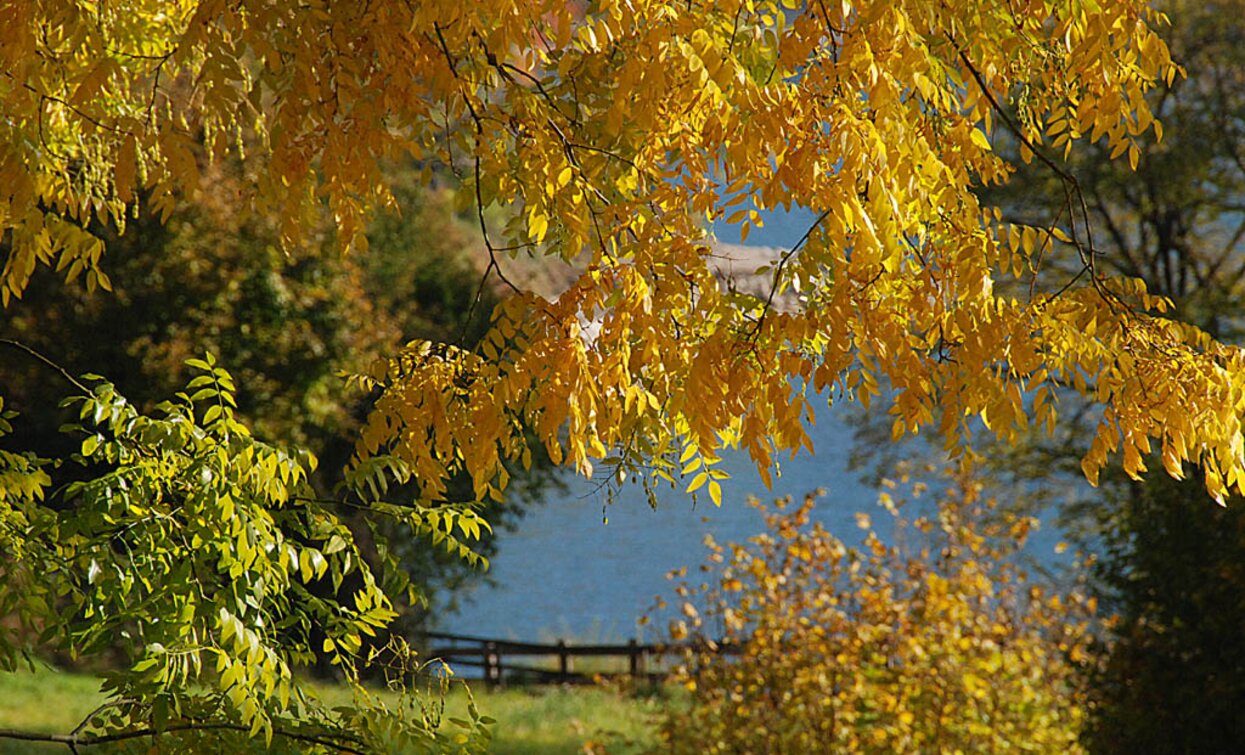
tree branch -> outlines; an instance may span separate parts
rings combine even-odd
[[[47,734],[0,728],[0,739],[63,744],[72,750],[78,746],[98,745],[179,732],[200,731],[231,731],[249,733],[251,727],[227,723],[204,723],[189,722],[180,724],[172,724],[162,729],[145,728],[99,735],[66,734]],[[369,755],[366,751],[331,738],[274,728],[273,735],[292,740],[322,746],[337,752],[353,755]],[[360,743],[355,737],[348,737],[354,744]]]
[[[23,352],[41,363],[57,372],[67,381],[87,396],[93,395],[93,391],[78,380],[64,368],[46,356],[29,346],[19,341],[0,337],[0,345],[5,345]]]
[[[771,309],[780,281],[783,270],[790,260],[806,243],[812,234],[829,215],[831,211],[827,210],[821,213],[798,241],[788,250],[784,252],[774,272],[773,280],[764,306],[753,333],[754,337],[759,335],[767,314]]]
[[[1095,276],[1094,246],[1090,213],[1085,197],[1078,180],[1074,175],[1059,165],[1030,140],[998,100],[980,72],[957,41],[949,36],[949,40],[955,49],[960,60],[972,77],[996,114],[1023,145],[1062,180],[1065,188],[1065,198],[1069,208],[1071,237],[1084,266],[1091,275],[1091,283],[1101,292],[1105,292]],[[1079,205],[1081,220],[1084,227],[1086,240],[1084,244],[1079,240],[1075,213],[1071,211],[1074,199]]]

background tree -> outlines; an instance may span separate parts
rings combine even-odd
[[[62,286],[50,270],[37,270],[22,300],[0,324],[0,338],[17,339],[76,372],[102,372],[141,409],[149,410],[187,381],[186,360],[203,348],[221,356],[238,378],[238,415],[274,441],[311,448],[322,462],[310,480],[325,495],[340,483],[368,397],[345,391],[342,374],[361,371],[416,338],[475,343],[499,297],[493,286],[482,287],[472,228],[454,213],[450,188],[428,189],[417,182],[418,170],[392,166],[397,211],[377,219],[369,234],[369,255],[342,256],[335,248],[333,227],[324,223],[315,246],[284,254],[271,219],[249,212],[239,198],[243,192],[236,165],[210,167],[212,179],[194,198],[181,202],[165,222],[144,211],[131,219],[125,236],[108,236],[112,292]],[[49,377],[46,365],[11,351],[0,364],[0,386],[16,414],[8,444],[51,458],[65,458],[77,449],[77,441],[57,430],[70,417],[57,406],[69,385]],[[464,584],[487,577],[481,570],[407,535],[383,533],[427,599],[451,605]],[[509,528],[554,480],[543,461],[530,472],[515,469],[519,484],[509,505],[497,507],[490,518],[499,531]],[[422,609],[406,617],[408,630],[426,626],[434,614]],[[456,481],[450,500],[470,501],[470,481]],[[496,540],[489,532],[476,549],[487,558],[495,553]],[[52,473],[59,478],[82,472],[71,465]]]
[[[1245,701],[1245,646],[1240,629],[1245,621],[1245,568],[1245,515],[1241,499],[1233,497],[1225,507],[1204,507],[1194,480],[1158,480],[1115,486],[1102,502],[1115,513],[1102,536],[1103,555],[1096,572],[1096,591],[1109,609],[1119,613],[1093,680],[1094,715],[1088,730],[1092,750],[1109,753],[1135,752],[1141,749],[1166,752],[1235,751],[1245,740],[1245,729],[1238,714]]]

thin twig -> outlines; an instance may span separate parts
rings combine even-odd
[[[516,294],[522,293],[521,289],[508,279],[502,271],[496,257],[497,250],[492,244],[484,214],[484,209],[481,190],[481,169],[478,151],[480,146],[477,142],[477,153],[474,160],[475,186],[475,191],[477,215],[483,239],[490,257],[490,264],[495,270],[500,280],[504,283]]]
[[[70,735],[75,737],[80,736],[81,732],[88,726],[93,718],[101,712],[110,708],[134,702],[131,698],[122,698],[121,699],[106,701],[87,714],[75,728],[71,731]]]
[[[960,59],[997,115],[1029,151],[1051,170],[1064,182],[1067,203],[1071,205],[1074,198],[1079,203],[1082,221],[1086,236],[1086,245],[1081,244],[1078,238],[1077,225],[1074,218],[1070,217],[1070,226],[1073,241],[1096,286],[1097,282],[1094,272],[1094,246],[1090,213],[1085,197],[1078,180],[1074,175],[1059,165],[1029,139],[999,102],[979,71],[956,40],[949,36],[949,40],[954,47]]]
[[[468,92],[463,91],[463,98],[475,124],[475,135],[476,147],[474,157],[474,186],[478,221],[484,242],[489,253],[490,263],[483,276],[486,280],[490,268],[495,270],[500,280],[516,293],[523,293],[520,289],[504,275],[496,257],[497,249],[492,243],[485,218],[481,187],[482,172],[479,152],[482,146],[483,126],[482,118],[475,108]],[[453,75],[458,81],[463,82],[457,70],[457,64],[450,50],[439,25],[434,24],[434,29],[437,39]],[[480,289],[477,295],[477,302],[482,293],[484,281],[482,278]]]
[[[775,271],[769,293],[763,309],[753,333],[753,337],[759,335],[767,314],[772,307],[774,297],[779,286],[782,273],[785,267],[793,256],[805,245],[812,234],[830,214],[830,210],[824,210],[801,237],[788,251],[784,252]]]
[[[87,396],[93,395],[92,390],[78,380],[64,368],[46,356],[29,346],[19,341],[0,337],[0,345],[6,345],[23,352],[40,362],[56,371],[66,380],[81,391]]]
[[[495,259],[490,257],[490,260],[481,276],[478,286],[468,311],[463,319],[457,341],[461,347],[466,347],[466,337],[469,326],[475,316],[475,313],[481,301],[489,275],[497,266]]]
[[[68,101],[60,97],[46,93],[27,82],[20,81],[11,73],[6,71],[2,74],[16,83],[21,87],[38,96],[42,100],[53,102],[60,105],[102,130],[138,137],[134,132],[115,125],[110,126],[73,105]]]

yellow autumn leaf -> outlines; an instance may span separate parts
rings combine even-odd
[[[981,130],[975,128],[970,131],[970,136],[973,143],[980,148],[987,151],[991,151],[992,148],[986,134]]]

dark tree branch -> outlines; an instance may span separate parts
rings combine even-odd
[[[787,263],[801,250],[813,233],[829,215],[831,211],[827,210],[822,212],[794,245],[782,255],[776,268],[767,298],[759,318],[753,332],[753,338],[759,335],[767,314],[771,310],[775,296],[781,280],[781,276]]]
[[[1081,259],[1084,271],[1090,273],[1090,282],[1110,304],[1119,304],[1118,298],[1102,285],[1095,274],[1095,253],[1090,212],[1078,178],[1057,163],[1028,138],[995,96],[982,75],[957,40],[949,36],[948,40],[954,47],[960,60],[972,77],[996,114],[1023,145],[1061,180],[1064,188],[1065,200],[1069,213],[1071,240]],[[1080,240],[1074,207],[1079,207],[1080,219],[1085,235],[1085,242]],[[1081,278],[1079,273],[1074,280]]]
[[[1125,264],[1117,266],[1126,274],[1138,278],[1142,277],[1142,271],[1139,262],[1133,256],[1131,248],[1122,230],[1116,222],[1103,198],[1095,186],[1091,190],[1094,200],[1094,209],[1102,220],[1110,236],[1121,256]]]
[[[179,732],[200,731],[231,731],[249,733],[251,727],[227,723],[188,723],[172,724],[162,729],[145,728],[99,735],[65,734],[46,734],[6,729],[0,729],[0,739],[63,744],[75,752],[77,746],[92,746]],[[337,739],[274,728],[273,735],[292,740],[325,747],[337,752],[352,755],[368,755],[367,751],[363,750]],[[350,736],[349,741],[355,744],[359,743],[356,738]]]
[[[63,367],[31,347],[19,341],[0,337],[0,345],[5,345],[23,352],[29,356],[55,371],[71,384],[87,396],[93,395],[92,390],[77,379]]]

